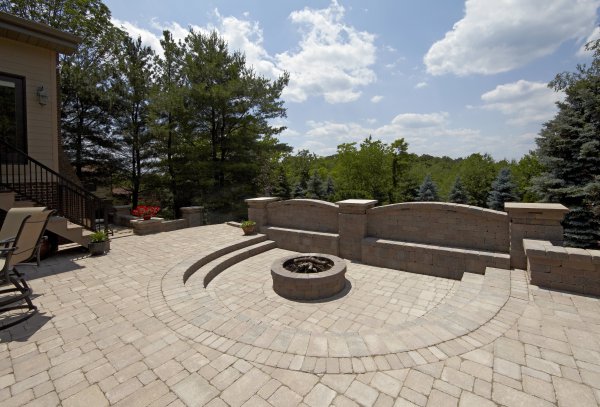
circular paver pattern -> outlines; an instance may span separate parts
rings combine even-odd
[[[281,297],[273,291],[270,270],[271,259],[276,256],[284,257],[295,253],[277,249],[253,257],[237,264],[223,272],[210,282],[206,290],[225,307],[260,324],[267,324],[273,327],[292,328],[310,333],[368,333],[374,330],[396,330],[402,323],[418,318],[436,306],[458,286],[458,281],[385,269],[347,262],[347,278],[351,285],[350,289],[333,298],[315,302],[302,302],[290,300]],[[198,290],[197,279],[193,275],[186,283]]]
[[[511,327],[523,310],[522,296],[527,296],[525,279],[520,274],[503,270],[488,270],[485,276],[467,274],[459,281],[369,266],[348,262],[347,277],[352,288],[348,291],[327,301],[300,302],[283,299],[273,292],[269,267],[274,259],[294,253],[279,249],[272,249],[233,264],[215,276],[215,264],[201,261],[211,253],[201,253],[167,270],[161,278],[151,281],[148,287],[148,296],[153,313],[181,337],[251,362],[315,373],[350,373],[401,368],[430,363],[467,352],[491,342]],[[192,274],[184,285],[183,276],[198,268],[199,261],[205,265]]]

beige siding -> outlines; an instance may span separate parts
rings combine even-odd
[[[0,72],[21,76],[25,77],[26,85],[25,93],[28,143],[28,152],[30,156],[56,171],[59,171],[57,125],[56,80],[56,52],[48,49],[33,46],[4,38],[0,38]],[[48,104],[40,106],[36,93],[38,86],[44,86],[48,93]]]

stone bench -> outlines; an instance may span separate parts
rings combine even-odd
[[[308,253],[312,252],[329,254],[339,256],[339,234],[313,231],[280,227],[272,226],[266,226],[261,229],[261,232],[266,234],[269,240],[275,241],[278,247],[282,249]]]
[[[510,257],[509,253],[494,252],[478,250],[473,250],[391,240],[382,239],[373,237],[367,237],[362,240],[362,261],[367,264],[417,273],[447,278],[461,279],[464,272],[483,274],[487,267],[510,269]]]

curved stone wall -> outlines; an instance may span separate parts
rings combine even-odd
[[[473,250],[483,250],[497,252],[509,252],[509,220],[506,213],[472,206],[447,203],[414,202],[388,205],[372,208],[367,211],[367,235],[378,238],[399,241],[468,249]]]
[[[328,202],[309,199],[293,199],[291,200],[272,202],[267,205],[267,225],[277,227],[338,234],[338,205]]]

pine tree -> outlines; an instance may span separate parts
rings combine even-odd
[[[451,191],[450,192],[448,198],[449,202],[461,204],[468,204],[468,195],[465,189],[459,176],[456,178]]]
[[[335,193],[335,188],[333,180],[330,175],[329,177],[328,175],[325,191],[325,199],[330,200],[332,200]]]
[[[282,199],[289,199],[291,195],[291,189],[286,175],[283,166],[280,166],[277,173],[277,178],[272,192],[274,196],[278,197]]]
[[[506,168],[501,168],[497,177],[492,183],[492,189],[488,197],[487,204],[489,208],[500,211],[504,210],[504,203],[518,201],[519,199],[515,192],[516,191],[516,187],[512,180],[510,169]]]
[[[544,125],[537,140],[539,161],[547,170],[540,176],[533,179],[535,191],[541,195],[545,201],[562,203],[570,209],[563,222],[565,243],[570,246],[592,248],[597,247],[600,236],[600,213],[598,213],[600,181],[600,99],[600,39],[586,45],[587,49],[594,52],[591,66],[582,65],[578,66],[576,72],[565,72],[557,75],[549,85],[557,91],[564,91],[566,95],[564,101],[557,104],[559,110],[555,117]]]
[[[316,170],[313,174],[309,180],[307,186],[307,197],[313,199],[321,199],[324,194],[323,181]]]
[[[440,200],[438,194],[437,186],[433,181],[430,175],[427,175],[424,180],[419,189],[418,201],[427,202],[432,202]]]
[[[300,182],[295,185],[292,193],[292,197],[295,198],[303,198],[306,196],[306,192],[304,188],[302,186]]]

